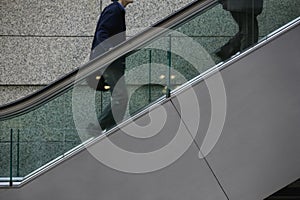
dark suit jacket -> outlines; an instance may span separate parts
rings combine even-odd
[[[252,12],[257,15],[261,13],[263,8],[263,0],[219,0],[225,10],[239,12]]]
[[[126,40],[126,32],[125,15],[125,11],[123,7],[116,1],[113,2],[103,10],[98,21],[93,40],[90,57],[90,61],[91,60],[102,54],[107,51],[111,48],[117,45]],[[103,67],[94,73],[87,77],[87,81],[89,86],[97,90],[104,91],[108,91],[103,87],[108,84],[106,84],[104,79],[102,75],[107,68]],[[108,69],[112,70],[116,70],[124,72],[125,68],[125,57],[120,57],[109,64]],[[95,78],[98,76],[101,76],[101,79],[99,81]]]
[[[92,50],[96,48],[100,43],[104,51],[107,51],[108,49],[113,47],[119,44],[125,40],[126,40],[126,36],[125,31],[126,31],[125,16],[125,11],[123,7],[116,0],[112,3],[103,10],[97,24],[92,45]]]

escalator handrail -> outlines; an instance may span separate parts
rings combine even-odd
[[[54,98],[80,81],[92,73],[99,69],[99,66],[105,66],[113,60],[117,58],[125,55],[126,53],[134,50],[150,41],[164,32],[163,30],[173,27],[179,24],[184,21],[192,15],[199,13],[209,7],[214,5],[218,3],[218,0],[198,0],[191,3],[170,15],[133,37],[125,41],[113,49],[90,61],[79,68],[76,69],[50,84],[43,88],[32,94],[10,103],[0,106],[0,121],[14,117],[25,113],[30,111],[47,102]]]

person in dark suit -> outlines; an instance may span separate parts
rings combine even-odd
[[[128,4],[133,3],[133,0],[112,0],[112,3],[105,8],[102,12],[98,21],[93,40],[92,44],[90,60],[109,50],[122,42],[126,40],[126,35],[125,12],[125,8]],[[101,114],[98,118],[102,130],[109,129],[116,125],[116,123],[122,120],[124,116],[126,110],[128,99],[128,95],[124,77],[125,69],[125,58],[121,57],[110,64],[105,70],[102,75],[105,79],[105,83],[109,86],[109,88],[111,95],[111,102],[104,109]],[[94,125],[90,123],[88,129],[96,129]]]
[[[231,38],[226,44],[216,51],[216,55],[222,59],[222,60],[226,60],[239,51],[243,50],[249,47],[258,41],[259,33],[259,29],[258,25],[257,16],[262,12],[263,6],[263,0],[219,0],[225,10],[230,11],[231,15],[238,25],[239,30],[234,37]]]

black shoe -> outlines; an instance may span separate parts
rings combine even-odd
[[[221,58],[222,61],[224,61],[228,59],[232,56],[236,54],[238,51],[239,53],[239,49],[231,47],[226,46],[228,47],[226,48],[221,48],[215,51],[215,54],[220,58]]]
[[[240,42],[236,42],[236,40],[234,43],[234,39],[231,39],[231,40],[220,48],[218,49],[214,52],[218,57],[222,59],[222,61],[229,59],[230,57],[234,55],[238,52],[240,51],[240,44],[241,46]]]
[[[100,127],[95,125],[96,124],[90,123],[89,124],[86,129],[89,135],[95,137],[96,137],[102,134],[103,132]]]
[[[215,55],[219,57],[222,61],[226,60],[230,57],[227,53],[227,56],[226,53],[223,51],[222,50],[220,47],[219,49],[217,49],[214,53]]]

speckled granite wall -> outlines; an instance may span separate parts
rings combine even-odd
[[[0,97],[1,95],[0,101],[0,105],[2,105],[8,102],[10,102],[11,99],[18,99],[24,97],[29,94],[34,92],[40,89],[45,86],[23,86],[5,85],[0,86]]]
[[[1,47],[0,52],[0,85],[17,85],[21,86],[19,90],[23,89],[25,85],[29,86],[48,84],[74,69],[87,61],[89,54],[92,38],[99,14],[103,8],[111,2],[110,0],[84,0],[79,3],[72,0],[46,0],[42,1],[34,0],[25,1],[19,0],[14,1],[6,0],[0,1],[0,43]],[[178,0],[154,1],[138,0],[133,4],[127,7],[127,22],[128,30],[144,28],[152,24],[193,0]],[[10,93],[1,98],[0,103],[5,103],[16,99],[21,95]],[[30,92],[30,90],[24,90],[23,94]]]
[[[0,42],[1,46],[0,53],[0,85],[13,85],[23,86],[46,85],[84,63],[88,60],[89,51],[96,22],[99,14],[102,9],[112,1],[108,0],[85,0],[78,3],[71,0],[55,1],[51,0],[39,1],[35,0],[25,1],[18,0],[14,1],[5,0],[0,2]],[[229,13],[223,10],[219,5],[218,9],[214,9],[205,14],[200,18],[177,30],[191,37],[193,37],[203,45],[210,53],[227,40],[229,36],[233,35],[237,28]],[[127,16],[128,36],[132,36],[136,31],[152,24],[192,1],[193,0],[175,0],[155,1],[136,0],[134,4],[129,5],[127,9]],[[294,18],[299,9],[299,1],[291,0],[282,1],[270,0],[265,0],[264,9],[263,13],[259,16],[260,24],[260,35],[263,36],[275,29],[286,23],[286,18]],[[0,102],[8,102],[16,99],[20,96],[11,94],[1,98]]]
[[[1,67],[3,70],[0,80],[0,84],[5,85],[36,85],[47,84],[64,75],[80,65],[88,55],[88,53],[90,38],[82,37],[47,37],[49,36],[41,37],[0,37],[1,51],[0,57],[1,61]]]
[[[134,0],[134,3],[129,5],[126,9],[127,13],[126,22],[127,23],[128,35],[130,36],[132,35],[130,30],[135,29],[142,29],[148,27],[158,21],[169,15],[175,11],[194,1],[195,0],[150,0],[152,1],[146,0]],[[112,2],[109,0],[102,0],[103,2],[103,7],[107,5]]]

